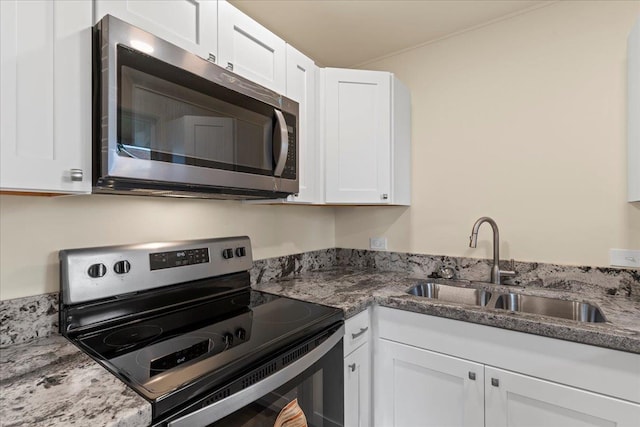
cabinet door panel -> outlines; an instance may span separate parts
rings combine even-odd
[[[318,158],[316,134],[316,81],[317,67],[313,61],[292,47],[287,44],[286,96],[299,103],[299,113],[298,134],[299,138],[298,151],[299,173],[299,194],[289,197],[288,201],[303,203],[312,203],[317,202],[317,182],[316,175],[317,167],[316,163]]]
[[[486,387],[486,418],[488,426],[503,427],[536,427],[540,426],[551,427],[628,427],[637,426],[640,419],[640,405],[634,404],[574,388],[494,368],[485,367]]]
[[[261,25],[225,1],[220,1],[218,10],[219,16],[219,53],[220,59],[219,64],[223,67],[227,67],[234,72],[281,94],[285,92],[286,60],[286,43],[281,39]]]
[[[391,114],[391,99],[390,74],[382,72],[340,69],[325,69],[326,163],[326,203],[351,203],[386,204],[390,202]]]
[[[370,427],[370,413],[371,409],[370,404],[371,395],[370,366],[370,347],[368,342],[360,347],[345,358],[344,363],[345,399],[345,427]]]
[[[484,427],[484,369],[482,365],[444,355],[381,339],[376,366],[376,379],[380,378],[375,390],[375,415],[376,425],[387,427],[430,426],[436,427],[455,426]]]
[[[58,192],[88,192],[91,188],[90,154],[91,144],[91,2],[61,1],[0,1],[1,34],[0,39],[1,70],[0,133],[2,156],[0,187],[7,190]],[[84,177],[78,181],[71,179],[71,169],[81,169]]]
[[[99,21],[106,14],[112,15],[196,54],[204,58],[208,58],[210,54],[217,55],[217,0],[95,0],[95,22]]]

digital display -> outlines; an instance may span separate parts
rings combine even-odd
[[[156,270],[198,264],[210,262],[208,248],[199,248],[197,249],[193,249],[167,252],[155,253],[150,254],[150,270]]]

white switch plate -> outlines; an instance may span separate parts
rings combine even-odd
[[[640,268],[640,250],[610,249],[610,266],[627,267],[636,267]]]
[[[375,250],[386,250],[387,248],[387,238],[385,237],[371,237],[370,240],[370,249]]]

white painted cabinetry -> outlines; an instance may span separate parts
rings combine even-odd
[[[319,197],[318,174],[321,165],[318,161],[320,152],[318,144],[317,133],[317,80],[318,68],[312,60],[301,53],[291,46],[286,45],[286,90],[285,95],[299,103],[298,144],[299,178],[299,192],[295,195],[290,196],[286,201],[296,203],[316,203]]]
[[[378,336],[374,344],[374,417],[376,426],[481,426],[494,427],[637,426],[640,419],[640,355],[612,350],[447,319],[385,308],[375,307],[373,324]]]
[[[376,379],[382,398],[380,402],[384,407],[380,419],[376,419],[376,424],[383,426],[419,426],[430,427],[453,426],[484,427],[484,366],[479,364],[435,353],[415,347],[381,339],[378,348],[379,363]]]
[[[206,59],[217,56],[218,40],[218,29],[217,0],[94,0],[95,6],[94,22],[98,22],[102,17],[109,14],[140,28],[195,54]]]
[[[487,426],[497,427],[556,426],[560,427],[585,426],[607,426],[630,427],[637,426],[640,422],[640,406],[625,401],[531,377],[486,366],[485,371],[485,414]]]
[[[344,411],[345,427],[371,427],[371,361],[370,338],[371,334],[370,319],[370,310],[367,310],[347,320],[345,324],[344,355]]]
[[[640,202],[640,19],[637,20],[628,37],[627,58],[627,89],[628,93],[627,102],[627,130],[628,148],[627,152],[628,160],[628,202]]]
[[[91,191],[91,45],[92,3],[79,1],[26,1],[4,0],[0,2],[0,92],[0,142],[1,146],[0,189],[7,191],[25,191],[73,193],[83,193]]]
[[[324,122],[325,166],[325,202],[331,204],[381,204],[410,205],[410,178],[411,174],[410,159],[410,95],[406,87],[390,72],[328,68],[323,73],[324,100],[323,105]]]
[[[286,79],[286,42],[224,0],[218,2],[219,59],[218,64],[238,74],[279,93],[285,93]]]

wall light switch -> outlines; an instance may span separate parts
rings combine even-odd
[[[370,249],[375,250],[386,250],[387,248],[387,238],[385,237],[371,237],[370,240]]]
[[[610,266],[627,267],[633,267],[640,268],[640,250],[632,250],[614,249],[610,249]]]

